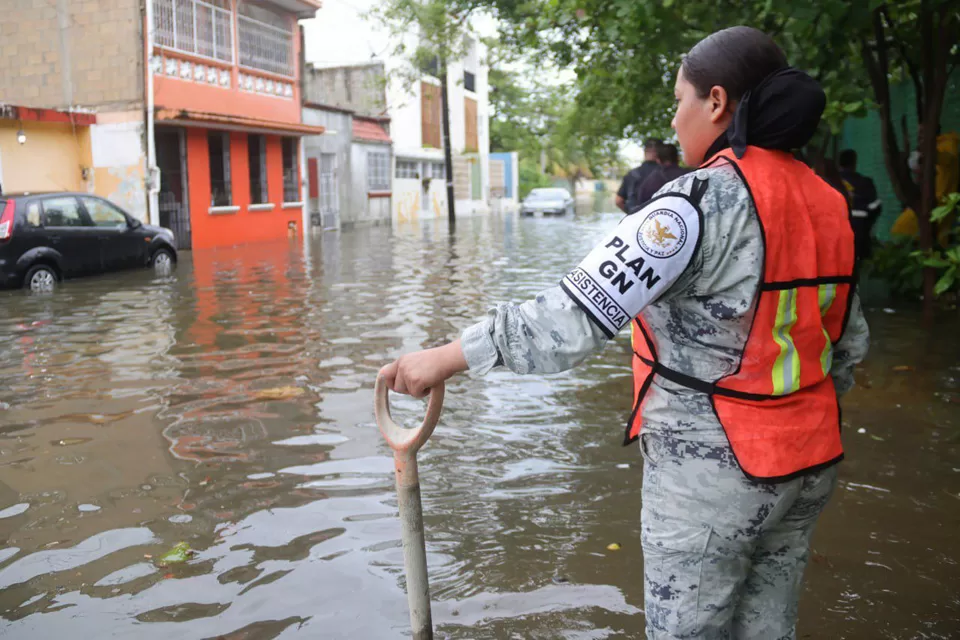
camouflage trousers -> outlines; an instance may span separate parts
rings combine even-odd
[[[701,443],[645,431],[640,439],[644,462],[642,497],[642,542],[644,557],[646,630],[648,640],[691,638],[703,640],[770,640],[795,638],[798,598],[814,525],[829,499],[837,482],[837,465],[781,484],[758,484],[747,479],[740,470],[727,443]]]

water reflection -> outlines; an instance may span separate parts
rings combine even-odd
[[[171,277],[138,272],[72,283],[52,297],[2,293],[0,332],[0,610],[8,637],[317,637],[384,638],[406,634],[407,614],[390,458],[373,425],[371,390],[377,368],[400,353],[449,340],[497,300],[519,300],[553,284],[619,216],[583,212],[576,219],[530,220],[505,217],[462,219],[453,235],[442,222],[321,234],[305,246],[295,242],[189,254]],[[640,462],[635,450],[618,447],[629,400],[628,343],[622,337],[577,372],[524,379],[503,373],[452,383],[442,424],[421,457],[435,618],[442,638],[641,638],[642,579],[638,528]],[[920,629],[929,637],[947,637],[958,605],[953,534],[957,529],[957,342],[947,330],[925,345],[910,312],[874,316],[878,346],[846,411],[848,456],[838,497],[818,531],[802,619],[807,633],[853,638],[904,637]],[[157,558],[181,540],[197,552],[188,563],[160,567]],[[415,422],[423,407],[417,400],[395,398],[396,417]],[[893,371],[895,365],[913,365],[916,376]]]

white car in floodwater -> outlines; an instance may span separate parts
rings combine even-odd
[[[550,216],[560,216],[574,213],[575,202],[568,191],[562,188],[538,188],[531,191],[521,204],[520,209],[521,215],[541,217]]]

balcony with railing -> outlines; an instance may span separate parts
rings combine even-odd
[[[296,18],[312,7],[320,6],[315,0],[153,0],[154,53],[151,59],[151,69],[154,74],[212,86],[292,100],[296,94],[297,62]]]
[[[218,4],[213,4],[199,0],[154,0],[154,39],[157,46],[218,61],[232,64],[234,60],[233,49],[233,17],[229,0],[213,0]]]
[[[149,69],[154,78],[157,108],[255,118],[271,121],[296,122],[300,121],[298,80],[299,43],[296,20],[310,7],[317,8],[318,0],[150,0],[153,5],[153,46]]]

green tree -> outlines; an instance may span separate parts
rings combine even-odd
[[[861,33],[858,42],[863,62],[870,80],[880,116],[882,140],[887,171],[897,197],[917,213],[920,255],[931,256],[934,251],[938,222],[948,217],[937,215],[936,172],[937,143],[936,134],[941,119],[948,80],[960,61],[960,3],[948,0],[906,0],[881,4],[869,12],[868,29]],[[918,142],[918,149],[927,161],[923,162],[919,184],[915,183],[907,162],[910,143],[902,123],[902,140],[898,140],[890,89],[891,81],[904,77],[910,78],[915,94],[914,108],[917,121],[923,124],[925,133]],[[923,295],[925,312],[929,319],[933,312],[933,301],[938,291],[937,275],[938,261],[932,257],[923,261]]]
[[[516,68],[533,68],[531,63],[514,53],[505,50],[494,41],[487,44],[492,54],[490,58],[491,149],[503,151],[518,151],[525,161],[521,166],[521,193],[525,195],[532,188],[549,184],[548,180],[533,177],[531,169],[538,166],[540,172],[567,180],[573,193],[579,180],[594,177],[604,166],[619,165],[618,136],[606,128],[589,126],[577,101],[575,85],[542,82],[535,76],[517,74]]]
[[[719,29],[739,24],[754,26],[774,36],[795,66],[805,69],[821,82],[829,98],[821,130],[808,151],[813,155],[826,155],[848,115],[861,115],[873,105],[878,108],[887,171],[898,197],[918,211],[921,249],[931,251],[936,227],[930,216],[936,204],[934,163],[925,163],[919,184],[915,184],[905,163],[909,145],[904,131],[900,142],[892,113],[890,84],[906,78],[916,86],[916,116],[931,132],[939,123],[947,82],[960,56],[960,2],[953,0],[670,0],[448,0],[462,8],[484,7],[501,19],[501,39],[577,72],[579,110],[592,116],[584,120],[630,138],[667,134],[672,106],[672,87],[682,54],[703,37]],[[935,277],[930,268],[924,275],[924,298],[930,311]],[[920,144],[923,158],[935,158],[935,138],[928,134]]]

